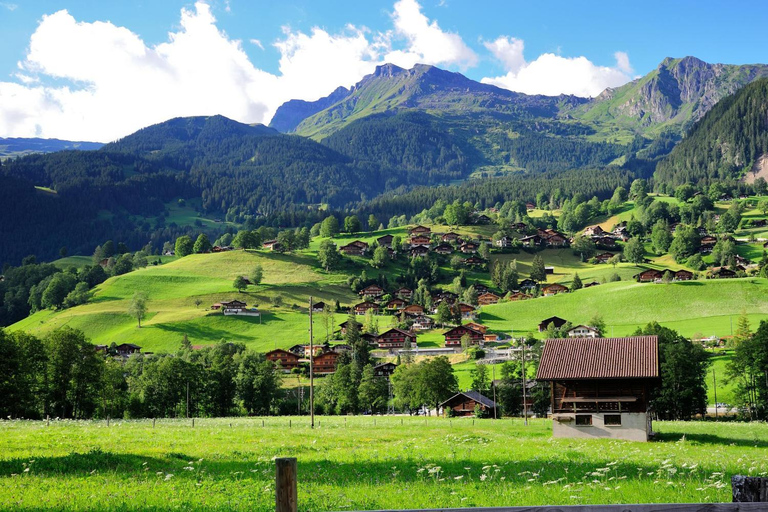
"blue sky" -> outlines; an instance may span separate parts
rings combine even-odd
[[[592,1],[535,2],[482,0],[296,1],[211,0],[197,3],[160,0],[135,2],[83,0],[0,0],[0,136],[37,136],[109,141],[173,116],[223,114],[242,122],[267,122],[281,102],[294,98],[313,100],[329,93],[338,85],[350,86],[382,62],[391,61],[408,68],[418,61],[461,72],[474,79],[525,93],[595,95],[608,86],[618,86],[655,68],[664,57],[693,55],[707,61],[739,64],[767,62],[768,32],[759,29],[768,22],[768,8],[763,2],[743,2],[695,1],[596,2]]]

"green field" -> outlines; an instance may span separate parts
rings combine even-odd
[[[193,429],[190,420],[158,420],[154,429],[151,420],[101,422],[53,422],[0,421],[0,508],[18,510],[274,510],[274,457],[298,457],[298,510],[345,510],[620,503],[731,502],[730,478],[733,474],[768,475],[768,428],[765,424],[656,422],[653,427],[661,434],[658,442],[640,443],[603,439],[592,440],[552,439],[550,420],[532,420],[526,428],[520,420],[488,420],[359,416],[355,417],[317,417],[317,428],[309,430],[307,417],[264,418],[247,418],[197,419]]]

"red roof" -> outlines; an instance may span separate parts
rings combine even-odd
[[[658,336],[638,336],[622,338],[584,338],[546,339],[536,379],[543,380],[634,378],[659,378],[658,343]]]

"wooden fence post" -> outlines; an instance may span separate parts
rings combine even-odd
[[[275,458],[276,470],[276,512],[297,512],[297,458]]]
[[[156,419],[154,417],[153,419],[152,426],[153,430],[155,427],[155,423]]]
[[[734,475],[732,478],[732,502],[768,502],[768,478],[756,477],[751,477],[740,475]]]

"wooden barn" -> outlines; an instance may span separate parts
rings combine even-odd
[[[483,333],[467,326],[457,326],[447,331],[443,334],[445,338],[445,347],[457,346],[461,346],[461,339],[464,335],[468,335],[471,344],[478,344],[484,341],[484,337]]]
[[[638,336],[623,338],[586,338],[550,339],[545,342],[536,379],[551,382],[551,407],[554,437],[613,438],[646,442],[652,434],[650,417],[648,413],[650,392],[659,382],[658,336]]]
[[[444,415],[448,417],[449,411],[452,411],[452,415],[458,417],[474,416],[476,407],[482,411],[483,416],[493,418],[497,406],[494,401],[475,391],[468,391],[464,392],[460,392],[438,405],[442,410]]]
[[[298,367],[300,358],[297,354],[291,351],[280,349],[276,349],[266,353],[265,355],[266,359],[272,362],[275,366],[275,367],[280,369],[284,372],[289,372],[294,368]]]

